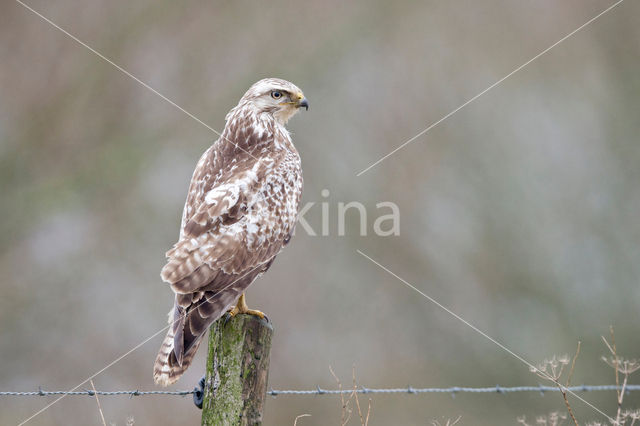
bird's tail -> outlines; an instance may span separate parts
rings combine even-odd
[[[157,384],[167,386],[177,381],[190,365],[203,338],[211,324],[220,318],[247,288],[253,280],[267,269],[273,260],[272,258],[268,263],[252,270],[241,279],[237,279],[232,275],[223,276],[228,281],[220,281],[216,283],[222,290],[210,290],[199,293],[177,294],[174,308],[169,314],[169,329],[160,349],[154,364],[154,379]]]
[[[167,386],[176,382],[190,366],[203,337],[202,335],[193,343],[183,355],[181,364],[179,363],[174,352],[174,347],[175,327],[170,326],[166,336],[162,344],[155,361],[153,374],[155,383],[163,386]],[[170,324],[173,316],[170,312]]]

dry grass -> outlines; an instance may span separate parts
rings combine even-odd
[[[342,383],[331,367],[329,365],[329,369],[336,382],[339,390],[341,411],[340,426],[346,426],[353,417],[353,407],[355,406],[361,426],[368,426],[369,420],[370,418],[372,401],[369,397],[366,413],[362,410],[359,398],[355,369],[355,365],[352,369],[352,385],[349,392],[343,392],[343,387]],[[297,422],[300,418],[312,416],[309,414],[303,414],[296,417],[294,422],[294,426],[297,426]]]
[[[432,426],[453,426],[455,425],[461,420],[462,416],[458,416],[455,420],[447,419],[444,424],[441,423],[437,420],[432,420],[431,423]]]
[[[347,398],[345,398],[346,393],[343,393],[343,387],[341,381],[330,366],[329,369],[337,384],[340,391],[341,409],[341,426],[347,425],[352,416],[353,410],[350,405],[354,400],[360,421],[361,426],[368,426],[371,409],[371,398],[368,399],[368,405],[365,417],[362,412],[358,394],[355,370],[355,365],[352,368],[352,382],[351,393],[349,393]]]
[[[535,425],[542,426],[562,426],[568,418],[567,414],[563,413],[556,412],[552,412],[547,415],[536,417],[535,421]],[[527,423],[525,415],[517,419],[518,423],[524,426],[532,426],[531,424]]]
[[[530,370],[540,377],[557,385],[561,392],[569,416],[555,412],[536,418],[535,425],[548,426],[561,426],[569,417],[573,422],[575,426],[579,425],[567,397],[567,389],[570,385],[575,366],[580,350],[580,343],[579,341],[575,355],[570,363],[568,355],[560,356],[554,356],[535,367]],[[602,360],[614,370],[617,389],[617,409],[615,415],[608,420],[614,426],[640,426],[640,409],[632,410],[623,410],[623,403],[629,376],[640,369],[640,361],[636,359],[626,359],[619,356],[615,340],[614,328],[610,326],[610,342],[602,335],[602,339],[610,353],[607,357],[603,355]],[[569,370],[565,384],[561,382],[565,367],[570,364]],[[516,420],[524,426],[531,426],[526,422],[526,417],[522,416]],[[604,426],[602,422],[597,421],[586,423],[586,426]]]
[[[560,383],[563,375],[565,367],[570,364],[568,355],[561,356],[559,357],[555,355],[550,359],[544,360],[542,364],[531,368],[531,371],[544,379],[549,380],[555,384],[559,389],[563,397],[564,402],[568,412],[575,426],[579,426],[578,422],[574,414],[567,397],[567,389],[570,385],[574,370],[576,361],[580,352],[581,342],[578,341],[576,352],[571,361],[571,365],[567,375],[565,384]],[[538,423],[538,418],[536,421],[537,424],[546,425],[555,425],[547,418],[542,418],[546,423]],[[558,421],[557,415],[554,419]]]
[[[622,407],[629,376],[640,369],[640,362],[635,359],[629,359],[619,358],[615,340],[614,328],[610,326],[611,343],[602,335],[602,339],[610,352],[610,357],[603,356],[602,360],[614,369],[616,384],[619,389],[617,391],[617,409],[614,426],[622,426],[626,425],[628,420],[631,420],[631,426],[640,418],[639,410],[622,412]],[[620,375],[622,375],[622,385],[620,382]]]

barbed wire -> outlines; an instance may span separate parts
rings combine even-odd
[[[403,388],[371,388],[359,387],[355,392],[365,394],[409,394],[432,393],[446,393],[454,395],[458,393],[492,393],[539,392],[543,394],[546,392],[555,392],[561,390],[556,386],[525,386],[505,387],[498,385],[490,387],[458,387],[436,388],[414,388],[410,386]],[[352,393],[354,389],[332,390],[318,388],[314,390],[275,390],[271,389],[268,394],[273,396],[284,395],[303,395],[348,394]],[[563,388],[574,392],[607,391],[620,390],[622,386],[610,385],[583,385]],[[627,392],[640,390],[640,385],[628,385],[624,388]]]
[[[557,392],[561,390],[556,386],[521,386],[505,387],[497,385],[489,387],[457,387],[435,388],[414,388],[410,386],[403,388],[373,388],[359,387],[355,391],[361,394],[407,394],[444,393],[454,395],[460,393],[496,393],[500,394],[522,392],[538,392],[542,394],[549,392]],[[70,391],[45,391],[40,388],[36,391],[0,391],[0,396],[49,396],[56,395],[79,396],[93,396],[97,395],[104,396],[129,395],[130,397],[152,395],[170,395],[187,396],[198,392],[198,390],[156,391],[125,390],[113,391],[94,390]],[[324,395],[347,394],[354,393],[354,389],[323,389],[319,387],[309,390],[283,390],[269,389],[266,394],[274,397],[289,395]],[[622,389],[622,386],[610,385],[582,385],[564,388],[573,392],[613,391]],[[625,392],[640,391],[640,385],[625,385]]]
[[[163,391],[147,391],[131,390],[109,391],[104,391],[98,390],[94,391],[89,389],[80,391],[47,391],[40,389],[37,391],[27,391],[23,392],[15,391],[0,391],[0,396],[51,396],[56,395],[79,396],[93,396],[97,395],[102,396],[128,395],[132,397],[134,396],[155,395],[178,395],[183,396],[195,394],[195,390]]]

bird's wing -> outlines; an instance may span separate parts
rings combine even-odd
[[[223,283],[221,271],[226,275],[235,275],[244,273],[268,261],[280,251],[282,242],[272,238],[273,211],[268,208],[266,198],[270,184],[266,190],[263,176],[268,172],[273,174],[273,166],[277,161],[272,158],[260,158],[251,168],[232,174],[230,178],[207,191],[196,204],[191,214],[186,217],[181,238],[167,254],[168,261],[161,273],[162,279],[170,284],[176,293],[185,294],[197,292],[206,286],[208,290],[215,290],[218,276]]]

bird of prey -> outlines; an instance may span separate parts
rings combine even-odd
[[[270,267],[276,256],[291,238],[297,219],[303,183],[300,157],[284,124],[302,107],[308,110],[308,103],[301,90],[293,84],[282,79],[268,78],[253,84],[226,117],[226,125],[220,137],[200,158],[193,174],[183,212],[179,241],[166,253],[167,261],[161,272],[162,279],[167,282],[175,293],[174,305],[169,314],[169,329],[154,363],[154,381],[164,386],[174,383],[188,368],[208,327],[230,309],[230,314],[246,313],[264,317],[262,312],[249,309],[245,301],[244,292],[250,284]]]

